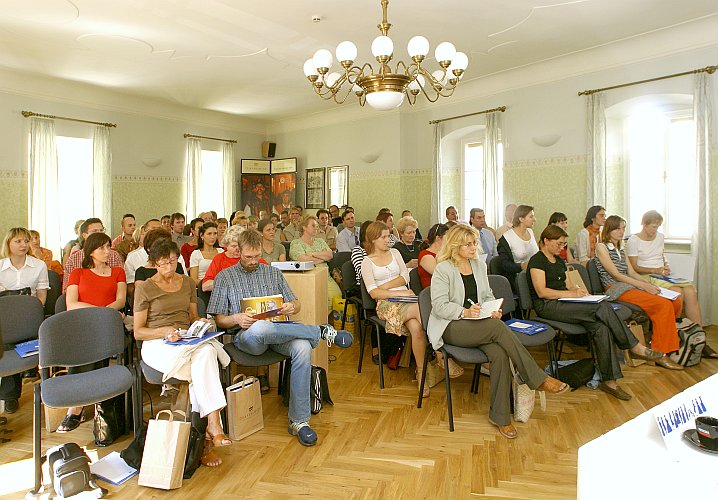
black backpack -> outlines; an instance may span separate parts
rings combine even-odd
[[[558,379],[567,384],[574,390],[583,386],[593,378],[595,371],[595,367],[592,359],[588,358],[584,358],[573,363],[559,368],[558,371]]]
[[[323,368],[316,366],[312,366],[310,378],[310,407],[312,415],[320,412],[324,403],[332,405],[334,404],[330,396],[326,372]],[[282,386],[282,401],[285,406],[289,406],[290,392],[290,376],[291,370],[290,363],[287,363],[284,370]]]
[[[75,443],[67,443],[48,449],[46,457],[48,461],[50,478],[54,490],[59,497],[69,497],[85,491],[94,491],[99,499],[106,494],[107,490],[97,485],[95,478],[90,471],[90,459],[80,446]]]

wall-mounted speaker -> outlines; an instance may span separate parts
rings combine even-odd
[[[267,141],[266,141],[262,143],[262,157],[265,158],[273,158],[275,157],[276,147],[276,143]]]

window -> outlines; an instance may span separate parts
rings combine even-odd
[[[644,107],[635,111],[624,120],[624,149],[626,157],[628,188],[626,195],[627,211],[630,233],[640,232],[642,215],[649,210],[656,210],[664,216],[662,231],[669,240],[690,240],[695,226],[695,206],[693,202],[695,189],[695,132],[690,110],[680,111],[662,111],[655,108]]]
[[[223,153],[220,151],[202,150],[201,155],[201,168],[200,197],[197,209],[197,213],[214,210],[220,212],[224,212],[223,169]]]
[[[328,167],[328,203],[324,204],[327,206],[334,205],[341,207],[348,203],[348,166],[342,166],[340,167]]]
[[[464,140],[462,143],[462,164],[463,162],[461,191],[462,199],[462,209],[460,213],[461,217],[468,221],[469,213],[472,208],[480,208],[488,211],[487,216],[493,216],[498,214],[490,214],[491,208],[487,204],[485,185],[484,154],[484,150],[483,143],[477,140]],[[498,159],[499,165],[503,165],[503,147],[499,143],[498,150]],[[502,193],[502,180],[498,179],[498,192]],[[501,207],[501,199],[497,205]]]
[[[93,139],[60,136],[56,136],[58,164],[58,191],[63,209],[59,211],[60,236],[62,244],[76,238],[74,227],[76,221],[87,218],[93,214]]]

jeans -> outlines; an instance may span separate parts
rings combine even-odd
[[[239,332],[234,339],[235,346],[244,352],[254,355],[261,355],[269,349],[291,358],[290,396],[288,416],[291,422],[307,422],[310,417],[310,395],[311,359],[312,350],[318,343],[320,339],[320,327],[315,325],[309,325],[282,323],[277,323],[261,320],[256,322],[247,329]]]

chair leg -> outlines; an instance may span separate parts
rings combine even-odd
[[[383,365],[382,352],[381,343],[380,326],[376,323],[375,329],[377,340],[377,344],[379,359],[380,388],[384,390],[384,374]]]
[[[474,368],[474,372],[472,378],[471,388],[470,392],[474,394],[478,393],[478,389],[481,372],[480,373],[481,368],[481,364],[475,364]]]
[[[34,488],[28,495],[35,495],[39,494],[42,487],[42,472],[41,449],[41,417],[40,412],[41,408],[41,394],[40,383],[35,383],[33,387],[33,451],[34,473]]]
[[[449,421],[449,429],[452,433],[454,431],[454,427],[453,412],[451,392],[450,377],[448,376],[449,372],[449,366],[448,362],[449,356],[445,351],[442,351],[443,356],[444,360],[445,380],[446,394],[447,402],[447,406]]]
[[[425,350],[423,367],[422,372],[421,381],[420,379],[419,384],[418,399],[417,408],[422,408],[423,393],[426,377],[428,362],[431,351],[431,344],[427,343],[427,346]]]
[[[358,364],[358,369],[357,373],[361,373],[362,366],[363,362],[363,355],[366,337],[366,323],[364,324],[364,328],[361,328],[361,323],[359,323],[360,333],[360,350]]]
[[[348,305],[349,301],[345,298],[344,308],[342,318],[341,329],[344,330],[345,328],[346,317]]]

